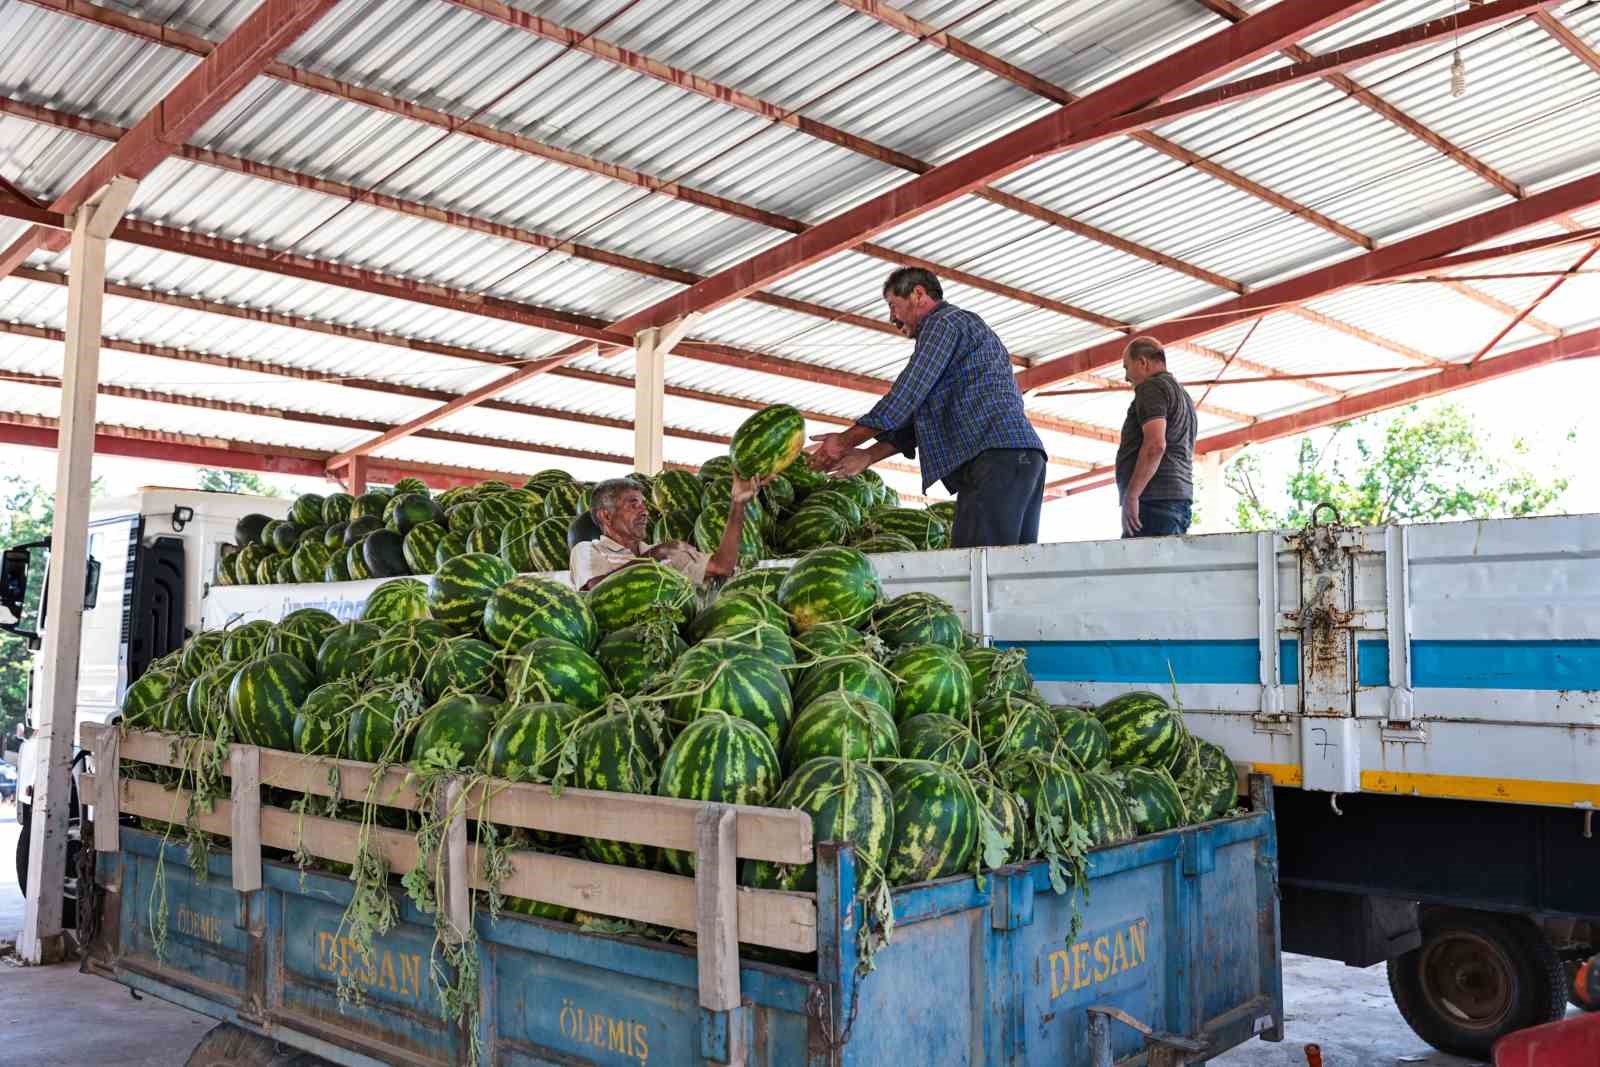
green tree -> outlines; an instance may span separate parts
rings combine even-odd
[[[8,473],[0,476],[0,548],[50,539],[54,499],[39,483],[20,474]],[[23,721],[26,712],[28,680],[32,659],[26,640],[6,632],[0,632],[0,736],[14,736],[16,724]],[[31,627],[36,617],[39,583],[30,583],[22,621]],[[10,621],[1,610],[0,618]]]
[[[1235,523],[1242,530],[1301,527],[1321,501],[1333,504],[1347,525],[1373,525],[1532,515],[1549,511],[1568,487],[1566,478],[1543,479],[1523,468],[1521,461],[1528,451],[1524,440],[1513,440],[1509,458],[1490,455],[1470,417],[1455,405],[1445,405],[1425,414],[1415,404],[1386,422],[1372,417],[1336,426],[1320,444],[1309,435],[1301,440],[1295,466],[1283,494],[1272,493],[1265,485],[1259,456],[1246,450],[1226,469],[1225,482],[1236,495]]]
[[[258,474],[222,469],[201,468],[198,488],[205,491],[227,492],[274,497],[282,496],[282,491],[275,486],[264,483]]]

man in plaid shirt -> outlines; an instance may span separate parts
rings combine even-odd
[[[1045,476],[1044,445],[1025,416],[1023,399],[1013,377],[1008,353],[996,334],[977,316],[944,301],[941,284],[931,272],[920,268],[900,268],[890,274],[882,290],[894,323],[916,343],[909,363],[886,395],[848,430],[818,436],[809,450],[813,466],[844,479],[897,452],[920,457],[923,490],[940,480],[958,497],[952,547],[1025,544],[1036,542]],[[877,443],[867,448],[856,447],[876,437]]]

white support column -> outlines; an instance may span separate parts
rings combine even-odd
[[[69,273],[69,300],[58,426],[56,491],[49,571],[49,618],[35,736],[36,764],[26,905],[17,953],[30,963],[54,962],[63,956],[62,915],[70,788],[69,768],[75,739],[76,703],[87,555],[86,551],[107,239],[125,212],[138,183],[120,176],[95,195],[73,217]]]
[[[636,370],[635,389],[635,470],[652,475],[659,473],[664,467],[664,361],[679,341],[697,324],[701,317],[698,312],[673,321],[662,327],[643,330],[635,335]]]
[[[1190,533],[1203,533],[1222,532],[1232,529],[1231,516],[1233,502],[1226,488],[1224,472],[1226,465],[1239,451],[1235,449],[1203,454],[1195,457],[1193,464],[1194,504],[1200,519],[1191,527]]]

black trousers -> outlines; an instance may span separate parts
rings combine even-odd
[[[963,465],[945,483],[955,480],[957,495],[956,517],[952,535],[952,548],[1029,544],[1037,542],[1045,474],[1045,455],[1038,450],[996,448],[983,451]]]

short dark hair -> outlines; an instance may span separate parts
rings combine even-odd
[[[943,300],[942,286],[936,276],[928,270],[917,267],[900,267],[890,273],[884,283],[882,291],[903,298],[909,297],[915,288],[921,286],[933,300]]]
[[[1132,338],[1127,344],[1126,353],[1131,357],[1137,359],[1141,358],[1162,364],[1166,364],[1166,354],[1163,346],[1156,338],[1149,336],[1140,336]]]
[[[643,492],[638,482],[628,478],[613,478],[602,482],[594,488],[591,494],[590,508],[591,512],[603,510],[610,511],[616,507],[623,493],[628,491]]]

